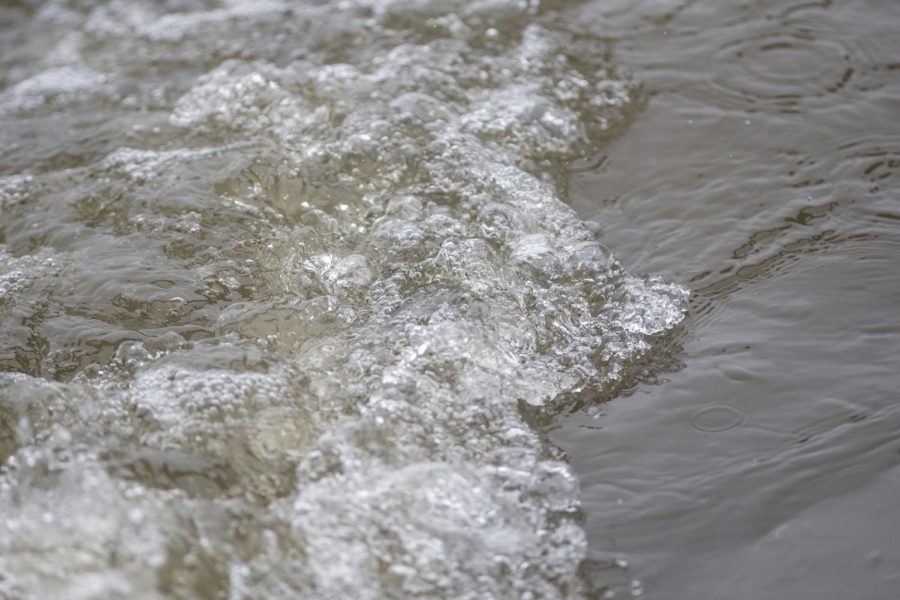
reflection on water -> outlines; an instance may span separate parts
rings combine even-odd
[[[670,373],[663,385],[645,385],[607,405],[599,420],[590,414],[569,416],[551,435],[569,454],[581,482],[592,559],[602,577],[618,581],[617,593],[629,595],[630,579],[637,579],[646,598],[895,598],[900,564],[900,448],[896,402],[900,332],[895,323],[900,284],[895,271],[900,252],[898,183],[900,83],[896,75],[898,7],[894,2],[777,2],[673,3],[668,10],[650,2],[620,6],[592,1],[576,9],[579,21],[615,41],[618,59],[632,66],[651,96],[645,109],[610,148],[598,170],[579,173],[570,186],[574,206],[602,228],[601,238],[629,265],[690,282],[693,292],[681,371]],[[616,558],[628,561],[627,573],[615,565]]]

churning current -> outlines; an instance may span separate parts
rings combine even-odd
[[[255,0],[59,1],[14,3],[0,8],[0,218],[0,598],[581,598],[587,593],[578,571],[586,550],[577,483],[564,457],[536,431],[535,421],[582,397],[612,393],[626,384],[683,319],[688,292],[679,285],[626,272],[563,200],[568,164],[590,155],[626,123],[639,98],[639,84],[617,69],[604,42],[556,23],[552,1],[363,0],[296,2]]]

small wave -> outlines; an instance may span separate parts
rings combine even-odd
[[[37,86],[49,70],[34,74],[0,98],[7,110],[38,119],[49,103],[76,118],[101,96],[129,127],[127,137],[103,141],[106,156],[61,170],[48,163],[31,179],[4,179],[0,205],[6,213],[2,322],[18,355],[3,358],[4,370],[28,372],[2,377],[0,448],[7,460],[0,483],[0,591],[14,596],[247,597],[372,598],[395,597],[578,597],[584,592],[578,573],[587,542],[577,519],[578,485],[567,463],[527,422],[523,409],[553,410],[565,395],[616,388],[660,337],[682,321],[688,293],[680,286],[626,273],[556,192],[567,162],[591,153],[632,111],[636,86],[608,62],[571,54],[586,41],[542,23],[535,3],[356,2],[295,5],[233,1],[170,14],[152,4],[115,2],[82,12],[61,2],[35,14],[28,27],[64,15],[82,61],[98,73],[64,89]]]

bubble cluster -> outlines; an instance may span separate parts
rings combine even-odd
[[[49,107],[76,120],[94,101],[129,125],[127,138],[105,137],[91,157],[57,169],[57,159],[36,157],[35,175],[0,179],[0,209],[7,210],[0,302],[21,302],[25,294],[42,294],[47,307],[40,320],[2,311],[3,334],[18,327],[35,342],[12,343],[32,361],[0,386],[0,510],[9,517],[0,533],[0,595],[33,597],[57,594],[67,580],[73,597],[542,598],[577,598],[586,593],[578,572],[587,544],[578,520],[578,484],[565,460],[528,422],[532,415],[560,410],[572,395],[613,393],[683,315],[687,291],[676,285],[628,273],[561,199],[567,162],[593,152],[632,111],[636,86],[606,59],[602,43],[554,28],[535,2],[354,1],[298,5],[233,1],[221,2],[52,3],[24,20],[24,30],[63,28],[86,74],[55,88],[53,67],[23,60],[19,78],[0,95],[0,108],[21,115],[27,128]],[[54,252],[66,273],[39,273]],[[21,396],[54,399],[42,412]]]

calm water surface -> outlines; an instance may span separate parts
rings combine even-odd
[[[900,4],[890,1],[505,1],[59,0],[0,6],[0,560],[0,598],[421,598],[895,599],[900,589],[900,320]]]
[[[580,480],[592,555],[601,565],[625,558],[622,587],[637,579],[647,598],[896,598],[900,585],[900,413],[898,406],[900,263],[900,36],[900,5],[893,2],[825,2],[593,2],[577,9],[578,19],[615,40],[618,60],[632,67],[647,88],[647,104],[625,133],[571,183],[572,204],[602,228],[602,238],[629,268],[657,272],[690,285],[693,295],[680,367],[655,385],[640,385],[602,408],[566,418],[551,436],[568,452]]]

